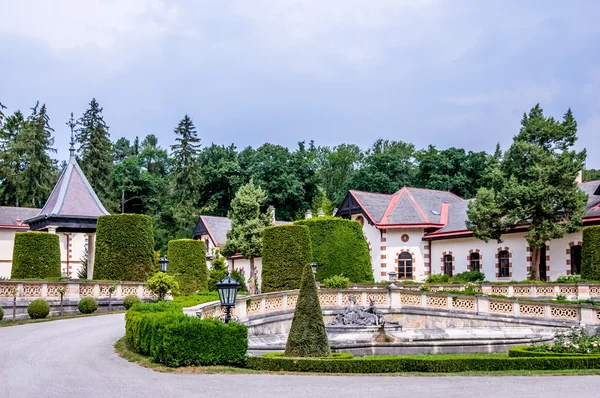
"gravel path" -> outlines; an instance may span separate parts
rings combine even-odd
[[[117,314],[0,328],[0,398],[23,397],[146,397],[265,397],[325,397],[360,398],[385,397],[511,397],[559,397],[600,398],[600,376],[476,377],[318,376],[290,375],[193,375],[159,373],[126,361],[114,354],[113,343],[124,334],[124,314]]]

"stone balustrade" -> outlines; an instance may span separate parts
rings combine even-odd
[[[496,297],[485,294],[470,295],[448,294],[441,292],[423,292],[395,287],[390,289],[384,289],[351,289],[339,290],[319,289],[318,294],[322,309],[348,306],[351,294],[356,297],[358,305],[367,306],[372,300],[379,309],[391,309],[414,308],[502,317],[528,318],[545,321],[560,322],[571,325],[600,325],[600,307],[589,304],[574,304]],[[288,312],[294,309],[298,300],[299,290],[294,290],[247,296],[238,298],[233,313],[242,322],[279,312]],[[196,315],[202,318],[214,317],[225,314],[218,301],[199,306]],[[563,287],[578,287],[574,285],[557,285],[555,293],[564,292]],[[531,287],[528,285],[516,285],[511,287]]]

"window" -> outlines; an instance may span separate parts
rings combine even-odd
[[[571,246],[570,250],[571,270],[571,274],[580,274],[581,272],[581,260],[582,246],[578,245],[573,245],[575,246]]]
[[[403,252],[399,254],[398,269],[398,279],[407,279],[412,280],[412,273],[413,269],[412,256],[409,252]]]
[[[470,271],[478,271],[481,269],[480,266],[480,254],[476,252],[470,254]]]
[[[453,275],[452,270],[453,272],[453,259],[452,255],[444,255],[444,273],[449,276],[447,277],[452,277]]]
[[[510,277],[510,255],[508,251],[504,250],[499,252],[498,259],[499,277]]]

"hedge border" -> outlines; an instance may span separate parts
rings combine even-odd
[[[515,358],[520,357],[582,357],[587,358],[596,357],[600,358],[600,354],[587,354],[567,353],[545,352],[539,352],[533,351],[534,347],[532,346],[518,346],[510,348],[508,353],[509,357]]]
[[[254,370],[286,372],[337,373],[371,374],[416,372],[455,373],[470,371],[540,370],[593,369],[600,369],[600,357],[516,357],[488,357],[461,355],[451,358],[419,358],[401,357],[391,358],[387,357],[379,358],[375,357],[346,359],[285,358],[261,357],[248,357],[247,367]]]

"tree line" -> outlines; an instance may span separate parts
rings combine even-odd
[[[306,210],[331,212],[335,206],[339,205],[349,189],[383,193],[392,193],[405,186],[451,191],[464,198],[473,198],[486,183],[484,175],[489,168],[498,162],[502,153],[499,146],[494,154],[470,151],[460,148],[439,149],[432,145],[421,150],[407,142],[379,139],[365,151],[356,145],[343,143],[332,147],[318,146],[313,142],[300,141],[295,149],[268,143],[261,146],[239,149],[234,145],[202,144],[210,139],[209,132],[201,139],[191,117],[186,114],[173,129],[174,145],[161,146],[154,133],[131,141],[123,137],[114,140],[99,103],[93,98],[84,113],[76,119],[73,114],[60,131],[72,131],[75,137],[77,160],[105,207],[112,213],[122,212],[146,214],[154,218],[157,249],[165,249],[169,239],[189,237],[199,214],[227,216],[232,199],[240,186],[252,181],[266,193],[264,207],[273,206],[279,220],[292,220],[302,218]],[[10,114],[5,106],[0,103],[0,206],[42,207],[66,163],[53,159],[55,130],[51,125],[46,105],[36,102],[26,117],[19,109]]]

